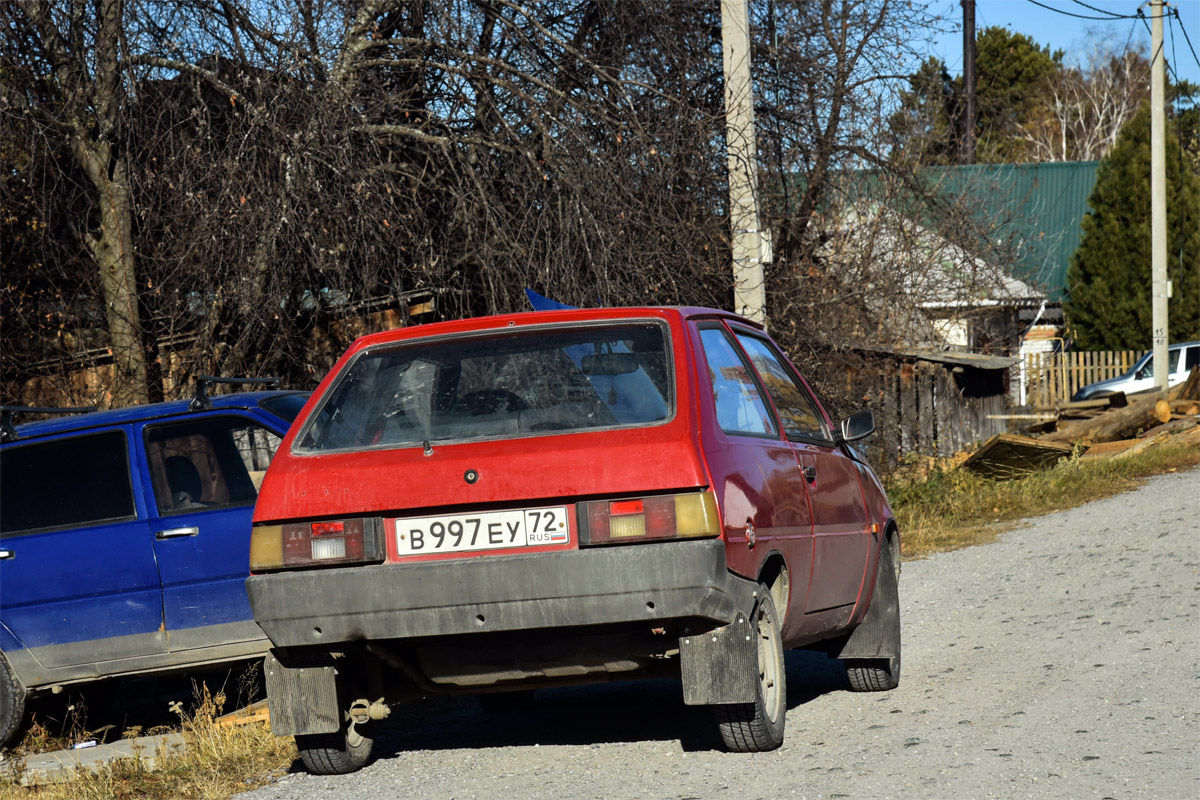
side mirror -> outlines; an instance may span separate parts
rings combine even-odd
[[[875,424],[872,410],[866,409],[854,413],[842,420],[840,424],[841,441],[847,443],[863,439],[875,431]]]

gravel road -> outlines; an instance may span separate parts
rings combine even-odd
[[[901,687],[886,694],[852,694],[838,662],[808,653],[788,653],[787,741],[778,752],[737,756],[716,750],[707,712],[683,706],[677,683],[650,682],[539,693],[536,703],[520,715],[488,715],[474,701],[434,702],[405,709],[376,742],[377,760],[358,774],[331,778],[294,774],[239,797],[266,800],[322,798],[553,798],[557,800],[759,798],[1200,798],[1200,471],[1157,476],[1137,491],[1035,519],[992,544],[905,563],[901,580],[905,650]]]

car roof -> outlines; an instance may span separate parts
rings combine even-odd
[[[631,306],[520,312],[416,325],[367,335],[355,341],[348,350],[354,353],[372,345],[452,334],[497,331],[518,327],[548,324],[584,323],[652,318],[672,319],[722,318],[742,323],[762,329],[762,325],[732,312],[710,308],[683,306]]]
[[[198,413],[190,408],[192,398],[76,414],[70,414],[49,419],[23,423],[15,426],[18,441],[70,432],[97,429],[134,422],[181,416],[191,413]],[[261,400],[288,395],[305,394],[305,392],[289,390],[267,390],[234,393],[209,397],[209,410],[258,408]]]

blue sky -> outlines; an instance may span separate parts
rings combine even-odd
[[[1079,51],[1091,33],[1116,41],[1116,47],[1123,47],[1132,34],[1132,46],[1141,43],[1148,54],[1150,37],[1147,27],[1140,21],[1132,19],[1105,21],[1077,18],[1043,8],[1027,0],[976,0],[976,31],[989,26],[1002,26],[1031,37],[1037,43],[1064,50],[1069,63],[1072,59],[1072,53]],[[1180,29],[1180,22],[1190,38],[1192,47],[1200,54],[1200,0],[1174,0],[1169,4],[1178,9],[1180,20],[1164,20],[1164,35],[1167,58],[1179,78],[1200,84],[1200,69]],[[933,34],[928,52],[943,59],[954,76],[962,73],[962,9],[959,0],[935,0],[930,8],[942,18],[946,32]],[[1073,14],[1096,17],[1106,16],[1086,6],[1118,14],[1136,14],[1141,2],[1133,0],[1039,0],[1042,5]],[[1172,29],[1174,33],[1174,56],[1172,56]],[[1148,18],[1150,12],[1148,2],[1144,11]]]

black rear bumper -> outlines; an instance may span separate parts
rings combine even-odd
[[[546,553],[476,557],[443,561],[379,565],[254,575],[246,583],[255,619],[276,647],[321,646],[353,641],[399,639],[638,622],[654,623],[694,617],[725,626],[753,607],[756,583],[727,571],[723,540],[709,540],[617,546]]]

